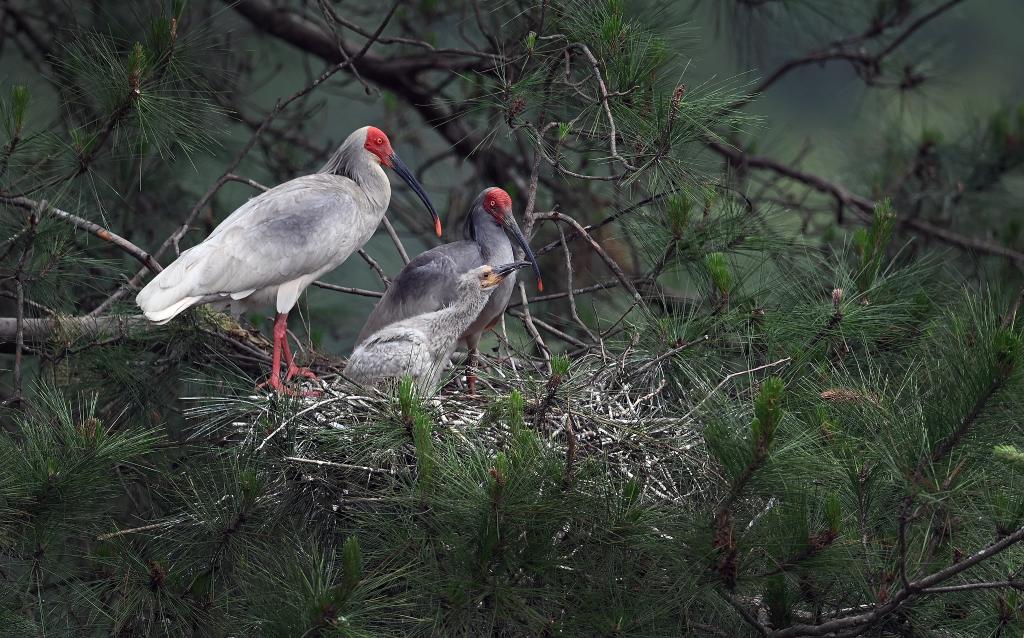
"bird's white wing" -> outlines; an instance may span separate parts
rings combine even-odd
[[[151,282],[136,298],[141,308],[149,314],[170,307],[184,299],[198,299],[213,295],[243,295],[254,290],[282,284],[336,265],[357,249],[374,228],[356,211],[369,205],[358,186],[345,176],[317,174],[294,179],[252,199],[233,213],[202,243],[186,251]]]

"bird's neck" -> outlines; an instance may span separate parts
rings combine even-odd
[[[374,161],[364,161],[355,163],[346,174],[361,188],[377,213],[382,217],[389,205],[391,194],[391,187],[387,176],[380,164]]]
[[[380,163],[371,157],[360,145],[347,140],[325,164],[318,172],[323,173],[332,173],[345,176],[353,180],[365,194],[373,208],[373,212],[382,217],[390,202],[391,190],[390,183]]]
[[[455,342],[479,315],[490,296],[491,290],[482,290],[477,282],[473,280],[472,285],[460,285],[456,292],[456,301],[450,305],[432,313],[429,329],[431,333],[439,337],[438,342]]]
[[[503,228],[499,226],[489,214],[481,210],[473,212],[467,220],[464,229],[464,237],[475,242],[479,247],[485,262],[494,265],[511,262],[513,253],[511,244]]]

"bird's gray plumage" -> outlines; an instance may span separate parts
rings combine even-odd
[[[430,391],[436,386],[460,337],[485,306],[493,293],[514,273],[514,269],[529,263],[521,262],[494,268],[484,265],[444,280],[455,284],[449,294],[453,301],[440,309],[406,318],[390,324],[371,334],[356,347],[346,366],[345,373],[352,380],[365,385],[373,385],[382,380],[411,376],[422,391]],[[444,254],[433,260],[444,271],[454,271],[456,264]],[[486,288],[486,278],[496,272],[510,273],[497,286]]]
[[[193,305],[213,302],[237,312],[258,305],[274,305],[280,314],[289,311],[305,288],[320,276],[341,264],[370,238],[390,204],[391,186],[379,162],[362,148],[369,126],[352,132],[320,173],[293,179],[251,199],[226,218],[203,242],[181,254],[179,258],[154,278],[137,296],[137,303],[149,319],[163,324]]]
[[[505,231],[481,204],[490,189],[486,189],[474,200],[463,226],[464,240],[441,245],[422,253],[409,262],[397,275],[366,321],[356,340],[357,344],[363,343],[368,337],[384,327],[407,318],[441,309],[454,301],[459,276],[485,264],[503,264],[513,261],[513,247]],[[478,315],[467,326],[460,338],[466,340],[468,346],[474,349],[486,327],[498,319],[508,303],[515,285],[516,277],[514,271],[493,291]]]

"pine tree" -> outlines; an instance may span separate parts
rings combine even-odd
[[[0,632],[15,636],[371,636],[386,635],[545,636],[1012,636],[1024,630],[1020,543],[1024,538],[1024,355],[1021,223],[1013,213],[1023,156],[1024,115],[1017,105],[975,110],[958,127],[904,120],[843,150],[848,174],[786,160],[758,103],[791,75],[823,63],[853,70],[879,116],[935,84],[933,46],[942,31],[979,19],[957,0],[802,3],[742,0],[671,5],[601,0],[530,3],[281,3],[264,0],[144,4],[100,0],[88,6],[9,0],[0,10],[5,75],[0,106],[0,288],[6,373],[0,435]],[[254,387],[270,362],[264,317],[235,319],[201,307],[159,328],[139,317],[131,301],[137,288],[255,191],[318,168],[348,130],[363,124],[363,102],[435,194],[448,193],[447,235],[468,199],[487,184],[506,188],[542,262],[547,290],[532,295],[521,281],[482,370],[480,395],[468,398],[454,373],[437,396],[422,394],[408,379],[381,389],[359,388],[344,379],[344,353],[368,308],[352,301],[377,296],[406,256],[428,244],[398,191],[384,233],[307,297],[299,353],[328,381],[318,399],[270,395]],[[738,40],[745,74],[720,74],[679,31],[687,19],[691,41]],[[971,9],[1019,16],[1018,8]]]

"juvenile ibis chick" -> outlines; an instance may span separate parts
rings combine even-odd
[[[358,345],[383,327],[406,318],[440,309],[453,302],[458,279],[462,274],[486,264],[509,263],[515,258],[509,235],[520,245],[535,272],[538,288],[542,289],[542,281],[537,261],[513,215],[511,198],[502,188],[492,187],[483,190],[472,203],[463,226],[464,240],[441,245],[421,253],[401,270],[367,319],[356,341]],[[478,345],[484,332],[496,323],[505,309],[514,289],[516,277],[514,273],[509,275],[491,295],[483,308],[460,336],[467,346],[469,357],[467,365],[467,383],[470,394],[474,392],[475,378],[474,372]]]
[[[407,318],[388,325],[373,333],[356,347],[345,369],[345,376],[362,385],[372,386],[383,380],[410,376],[421,391],[428,392],[435,388],[459,339],[478,316],[495,290],[517,269],[532,264],[524,261],[497,266],[483,265],[461,274],[455,279],[454,301],[441,309]]]
[[[353,131],[318,173],[292,179],[249,200],[218,225],[205,241],[185,251],[138,294],[136,302],[151,321],[163,324],[194,305],[209,303],[235,312],[272,305],[276,311],[271,377],[267,383],[278,392],[285,392],[280,370],[282,354],[287,365],[286,382],[296,375],[315,378],[312,372],[295,364],[287,339],[287,316],[303,291],[316,279],[340,265],[370,239],[390,204],[391,186],[382,167],[391,168],[409,184],[430,212],[438,235],[442,234],[439,218],[425,191],[393,150],[387,136],[379,129],[369,126]]]

